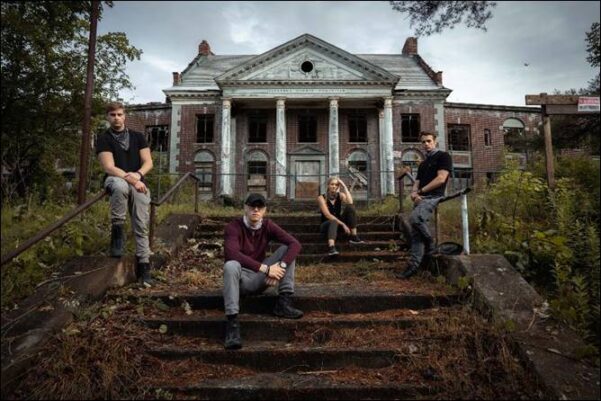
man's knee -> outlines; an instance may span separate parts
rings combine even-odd
[[[126,195],[129,193],[129,186],[128,182],[121,178],[117,177],[111,177],[111,181],[109,185],[109,189],[111,193],[111,194],[115,194]]]
[[[224,276],[240,275],[241,271],[241,265],[238,261],[230,260],[225,263],[224,268]]]

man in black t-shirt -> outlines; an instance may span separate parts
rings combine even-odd
[[[426,256],[430,257],[434,251],[434,242],[428,227],[428,223],[436,207],[444,195],[446,183],[452,168],[452,159],[448,153],[437,149],[436,134],[423,132],[419,135],[427,158],[419,164],[417,177],[411,192],[411,199],[414,203],[414,208],[410,216],[411,232],[411,253],[407,269],[396,277],[405,279],[414,275],[417,271],[424,256],[424,247]]]
[[[141,284],[148,287],[152,285],[150,273],[150,253],[148,233],[150,195],[143,178],[153,167],[150,149],[143,134],[129,130],[125,125],[125,113],[123,104],[116,101],[106,106],[107,118],[111,128],[97,138],[96,150],[100,163],[106,173],[104,186],[110,196],[110,208],[112,228],[110,254],[114,257],[122,257],[125,240],[123,227],[128,209],[130,214],[136,242],[136,274]]]

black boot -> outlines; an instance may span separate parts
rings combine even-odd
[[[125,240],[124,229],[124,224],[113,224],[111,231],[111,238],[110,253],[111,257],[119,257],[123,256]]]
[[[151,278],[151,267],[150,263],[138,263],[137,274],[139,274],[138,279],[139,282],[142,287],[151,287],[157,283]]]
[[[225,349],[239,349],[242,347],[242,343],[240,333],[240,322],[235,318],[226,322],[226,333],[224,345]]]
[[[418,267],[414,265],[409,265],[405,271],[401,273],[395,273],[395,276],[400,279],[407,279],[414,275],[418,272]]]
[[[279,295],[277,302],[274,308],[273,312],[276,316],[291,319],[298,319],[302,317],[304,313],[300,310],[293,307],[292,304],[291,294],[284,293]]]

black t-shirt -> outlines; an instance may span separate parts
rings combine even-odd
[[[322,195],[326,203],[329,213],[333,215],[337,218],[340,219],[341,215],[342,205],[342,201],[340,195],[340,193],[337,193],[336,198],[334,204],[333,204],[328,200],[327,195],[328,194],[322,194]],[[323,213],[322,211],[321,213],[321,222],[329,221],[328,220]]]
[[[419,180],[419,187],[420,189],[431,182],[436,177],[439,170],[446,170],[451,172],[452,168],[452,157],[446,152],[442,151],[438,151],[426,158],[418,167],[417,180]],[[431,191],[424,193],[425,196],[444,196],[446,181],[443,185]]]
[[[103,152],[111,152],[113,155],[115,166],[127,172],[136,172],[141,168],[142,164],[140,156],[140,149],[148,148],[147,142],[143,134],[141,133],[129,130],[129,148],[126,152],[112,136],[109,131],[107,131],[98,137],[96,145],[96,154]]]

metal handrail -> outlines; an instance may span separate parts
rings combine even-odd
[[[154,240],[154,236],[156,217],[156,207],[161,205],[170,198],[179,187],[189,178],[198,182],[201,180],[196,175],[190,172],[187,172],[157,201],[152,201],[150,202],[149,245],[152,248]],[[194,195],[195,193],[195,213],[198,213],[198,188],[195,188]]]
[[[16,249],[2,256],[1,259],[0,266],[4,265],[40,241],[72,219],[90,207],[105,196],[108,192],[103,191],[71,211],[56,222],[40,231],[35,235],[24,242]]]

